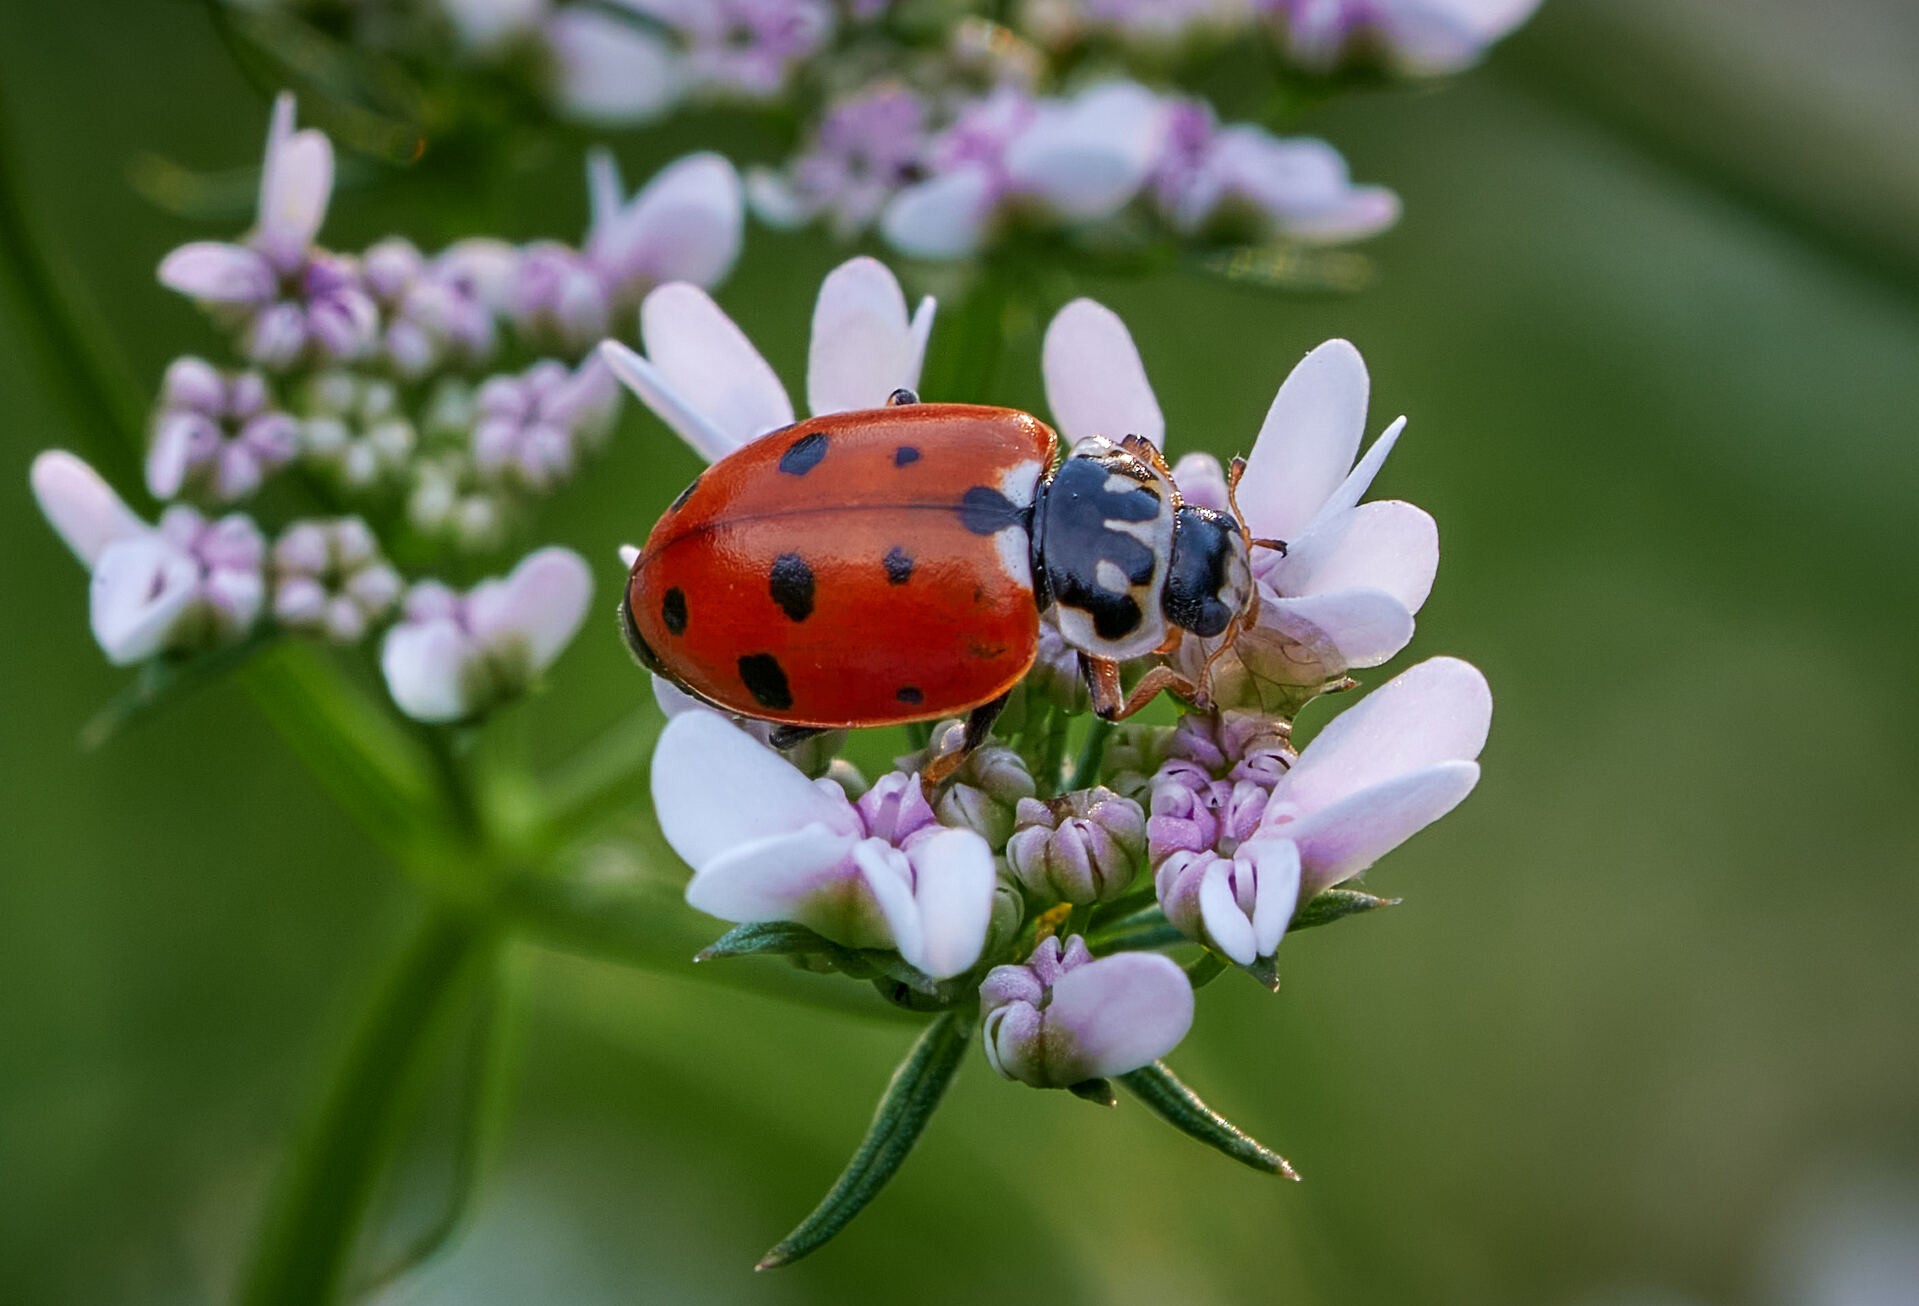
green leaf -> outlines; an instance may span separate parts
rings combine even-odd
[[[1123,918],[1094,931],[1087,939],[1089,949],[1098,955],[1119,951],[1156,949],[1188,941],[1186,936],[1168,922],[1159,908],[1155,906]]]
[[[869,1203],[898,1170],[917,1141],[955,1075],[973,1033],[974,1019],[971,1012],[952,1011],[931,1022],[895,1073],[878,1107],[864,1140],[831,1190],[804,1222],[761,1258],[755,1269],[766,1270],[791,1264],[827,1243]]]
[[[1357,891],[1336,888],[1324,890],[1298,909],[1288,927],[1288,933],[1324,925],[1351,916],[1398,905],[1402,900],[1383,898]]]
[[[873,971],[854,950],[844,948],[801,924],[779,921],[744,924],[734,927],[696,955],[696,962],[732,957],[763,955],[824,956],[838,968],[865,978]]]
[[[220,679],[277,639],[273,634],[262,634],[230,647],[189,657],[156,658],[140,666],[131,682],[98,711],[80,731],[81,746],[90,751],[103,746],[129,728],[189,696],[194,691]]]
[[[1109,1080],[1102,1078],[1093,1078],[1068,1086],[1068,1091],[1077,1097],[1095,1104],[1110,1107],[1117,1106],[1117,1096]]]
[[[1120,1076],[1120,1082],[1152,1111],[1187,1135],[1256,1170],[1294,1180],[1299,1177],[1290,1163],[1212,1110],[1161,1062]]]

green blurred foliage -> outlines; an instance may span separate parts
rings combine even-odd
[[[1374,427],[1404,410],[1414,421],[1379,490],[1418,501],[1440,519],[1445,562],[1412,651],[1466,655],[1489,673],[1499,707],[1479,793],[1370,877],[1406,906],[1289,943],[1280,997],[1222,979],[1175,1060],[1186,1080],[1301,1167],[1302,1185],[1266,1180],[1186,1142],[1127,1101],[1115,1112],[999,1082],[975,1059],[903,1176],[840,1241],[797,1268],[754,1278],[747,1267],[809,1208],[851,1149],[910,1028],[774,1002],[692,972],[643,973],[520,945],[511,964],[519,1043],[513,1112],[471,1226],[449,1257],[382,1297],[396,1303],[706,1301],[1564,1303],[1626,1283],[1657,1283],[1705,1302],[1765,1301],[1760,1246],[1809,1168],[1919,1153],[1917,785],[1919,573],[1908,502],[1919,482],[1914,155],[1884,152],[1912,124],[1907,84],[1846,78],[1761,0],[1723,9],[1734,43],[1681,39],[1646,6],[1557,0],[1483,69],[1442,90],[1373,93],[1320,110],[1308,123],[1406,198],[1404,229],[1376,243],[1378,285],[1355,298],[1289,299],[1198,278],[1086,284],[1132,323],[1180,448],[1244,449],[1289,362],[1330,334],[1355,339],[1374,370]],[[11,636],[0,643],[0,1176],[0,1298],[24,1303],[223,1300],[274,1166],[375,967],[418,908],[415,894],[329,806],[236,686],[216,688],[93,755],[72,740],[121,680],[88,642],[83,579],[25,496],[25,466],[39,447],[74,443],[132,487],[132,453],[85,444],[34,359],[35,322],[0,315],[0,479],[14,487],[0,520]],[[126,181],[142,152],[216,170],[256,155],[265,107],[225,62],[196,5],[81,1],[0,9],[0,80],[19,181],[74,300],[142,387],[209,333],[151,274],[166,247],[213,232],[144,207]],[[531,184],[459,211],[393,180],[337,199],[328,236],[347,247],[388,231],[574,235],[585,219],[570,142]],[[544,523],[615,583],[614,545],[639,536],[695,463],[652,418],[630,410],[615,445]],[[812,292],[835,252],[757,230],[722,300],[796,382]],[[608,627],[591,626],[522,720],[542,756],[558,757],[647,696]],[[1840,6],[1853,51],[1913,32],[1891,1]],[[1022,339],[993,399],[1038,406],[1037,339]],[[625,152],[633,174],[689,146],[659,133]],[[1785,119],[1800,132],[1773,151],[1765,125]],[[1800,161],[1828,182],[1809,203]]]

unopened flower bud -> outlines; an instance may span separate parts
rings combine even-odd
[[[1009,867],[1027,889],[1034,894],[1076,904],[1111,900],[1125,891],[1136,875],[1146,843],[1146,822],[1139,805],[1102,787],[1070,794],[1048,803],[1022,799],[1017,811],[1019,826],[1005,848]]]
[[[1155,874],[1155,889],[1162,911],[1173,926],[1240,965],[1249,966],[1276,951],[1297,904],[1302,883],[1299,848],[1284,838],[1264,837],[1251,840],[1226,857],[1210,851],[1179,851],[1166,858]]]
[[[998,1075],[1037,1087],[1059,1088],[1138,1069],[1171,1052],[1191,1026],[1194,1005],[1192,989],[1179,966],[1163,955],[1134,951],[1094,960],[1082,937],[1074,936],[1063,947],[1057,937],[1047,936],[1024,965],[995,966],[981,985],[982,1037],[987,1058]]]

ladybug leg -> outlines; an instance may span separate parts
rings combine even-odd
[[[972,709],[966,719],[959,748],[931,758],[920,768],[924,784],[935,787],[944,782],[986,741],[993,725],[1007,704],[1010,692]]]
[[[787,751],[826,732],[823,728],[793,725],[778,725],[769,732],[769,744],[778,751]]]
[[[1136,434],[1131,434],[1122,438],[1119,443],[1123,449],[1146,462],[1165,478],[1171,480],[1171,472],[1161,450],[1149,440]]]
[[[1081,669],[1091,692],[1093,712],[1102,720],[1115,721],[1126,719],[1144,708],[1163,691],[1169,691],[1197,707],[1208,707],[1207,697],[1200,687],[1172,667],[1162,664],[1151,668],[1128,694],[1124,691],[1118,662],[1081,654]]]

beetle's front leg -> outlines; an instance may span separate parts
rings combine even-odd
[[[965,720],[961,741],[957,749],[930,758],[920,769],[923,784],[933,788],[947,780],[987,739],[993,725],[1007,704],[1010,692],[972,709]]]
[[[1170,666],[1161,664],[1150,669],[1128,694],[1124,689],[1118,662],[1081,653],[1080,658],[1082,674],[1088,685],[1095,715],[1108,722],[1123,720],[1137,713],[1164,691],[1171,692],[1196,707],[1204,709],[1210,705],[1205,694],[1194,682]]]

